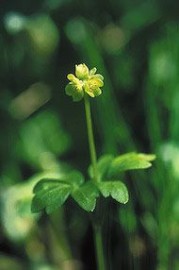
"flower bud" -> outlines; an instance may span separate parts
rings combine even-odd
[[[82,80],[85,79],[87,79],[89,74],[89,70],[87,66],[84,64],[78,64],[80,65],[75,65],[75,73],[76,77]]]

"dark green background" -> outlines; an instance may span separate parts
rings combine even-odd
[[[87,177],[86,169],[89,163],[88,147],[83,102],[75,103],[64,93],[68,73],[73,73],[75,64],[85,63],[91,68],[95,67],[104,76],[105,85],[101,96],[91,101],[92,105],[95,134],[98,156],[105,153],[118,154],[133,151],[154,153],[158,156],[153,167],[146,171],[138,173],[133,172],[123,176],[129,189],[130,201],[126,206],[119,205],[109,200],[107,206],[104,204],[105,220],[104,232],[107,263],[107,269],[174,270],[179,269],[178,253],[179,229],[179,202],[178,197],[179,175],[179,40],[178,1],[146,1],[142,0],[80,1],[74,0],[10,1],[0,0],[0,7],[0,176],[0,270],[10,270],[28,269],[39,270],[74,269],[69,266],[65,268],[64,261],[70,260],[73,266],[76,259],[77,269],[95,269],[95,259],[91,228],[88,215],[77,207],[70,200],[63,208],[49,217],[45,215],[35,216],[30,213],[30,203],[32,196],[32,188],[39,174],[57,170],[63,172],[73,168],[81,170]]]

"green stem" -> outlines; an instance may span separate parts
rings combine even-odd
[[[95,146],[93,130],[91,113],[90,104],[90,103],[89,99],[87,95],[85,95],[84,98],[87,127],[88,136],[89,148],[92,166],[93,168],[93,172],[94,176],[93,177],[93,181],[96,182],[98,181],[97,159],[96,154],[96,150]],[[104,252],[103,247],[102,234],[101,225],[94,221],[94,227],[93,225],[94,236],[94,240],[96,252],[96,258],[98,270],[104,270],[106,269],[105,265]],[[99,211],[97,211],[97,214],[99,214]]]
[[[102,233],[101,226],[95,226],[95,224],[93,228],[94,230],[94,239],[96,251],[97,266],[98,268],[96,269],[101,270],[105,270],[106,268],[104,255],[103,248]]]
[[[86,118],[87,126],[88,138],[89,146],[91,161],[93,169],[93,171],[94,175],[93,180],[96,181],[98,180],[97,163],[96,151],[95,147],[93,131],[92,120],[91,114],[90,103],[89,99],[87,95],[84,96],[85,108]]]

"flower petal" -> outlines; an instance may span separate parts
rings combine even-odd
[[[95,96],[99,96],[102,92],[100,88],[96,88],[96,90],[95,88],[93,92]]]
[[[102,75],[98,74],[95,74],[91,76],[90,79],[94,79],[92,78],[98,79],[102,81],[104,80],[104,77]]]
[[[100,77],[92,77],[92,78],[88,80],[88,85],[89,83],[90,87],[95,88],[102,87],[104,84],[102,80],[100,79],[98,78]]]
[[[68,80],[72,81],[76,80],[76,77],[72,74],[68,74],[67,79],[68,77]]]
[[[90,75],[94,75],[96,73],[97,69],[96,68],[92,68],[94,69],[91,69],[89,73]]]
[[[71,82],[66,86],[65,91],[68,96],[72,96],[74,102],[75,101],[79,101],[83,98],[84,94],[82,86],[80,87],[82,88],[79,87],[75,84]]]
[[[100,95],[102,92],[100,88],[102,85],[103,87],[103,82],[101,80],[94,78],[92,79],[90,79],[85,82],[84,87],[85,92],[89,94],[92,98],[93,97]]]
[[[93,92],[93,90],[88,83],[87,81],[84,86],[84,89],[87,94],[92,97],[96,97],[95,96]]]
[[[89,75],[89,71],[88,67],[84,64],[78,64],[80,65],[75,65],[75,74],[77,78],[83,80],[83,79],[87,79]]]

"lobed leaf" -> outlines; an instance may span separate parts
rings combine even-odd
[[[82,172],[77,171],[73,171],[69,173],[69,175],[68,173],[64,179],[65,182],[71,184],[74,188],[79,186],[83,184],[84,182],[84,178],[82,174],[80,173]]]
[[[100,182],[98,185],[98,187],[100,191],[105,198],[110,196],[117,201],[124,204],[128,202],[129,197],[127,187],[120,181],[107,181],[105,182]]]
[[[136,153],[128,153],[119,156],[113,159],[109,168],[108,174],[111,178],[111,176],[115,176],[122,171],[140,169],[144,169],[148,168],[152,166],[151,161],[152,161],[156,158],[155,155],[150,154]]]
[[[52,175],[48,174],[40,178],[39,181],[35,186],[33,190],[34,194],[35,193],[42,189],[48,189],[49,183],[50,181],[51,185],[53,183],[54,185],[59,182],[61,183],[68,184],[72,185],[74,187],[79,186],[84,183],[84,178],[82,174],[78,171],[73,171],[65,175],[56,174]]]
[[[93,181],[89,181],[77,189],[73,192],[72,191],[72,196],[74,200],[78,203],[80,207],[89,212],[94,210],[96,205],[96,200],[99,195],[98,189],[96,187],[92,182]]]
[[[56,180],[49,180],[45,179],[38,182],[34,189],[35,195],[32,201],[31,210],[34,213],[38,212],[44,209],[45,209],[48,214],[52,212],[62,205],[66,200],[70,194],[71,190],[71,186],[69,184]]]
[[[44,191],[49,189],[49,188],[57,186],[57,188],[60,182],[61,184],[61,181],[54,179],[46,178],[48,179],[42,179],[38,182],[37,183],[34,187],[33,189],[33,193],[35,193],[35,194],[43,190],[44,190]]]

